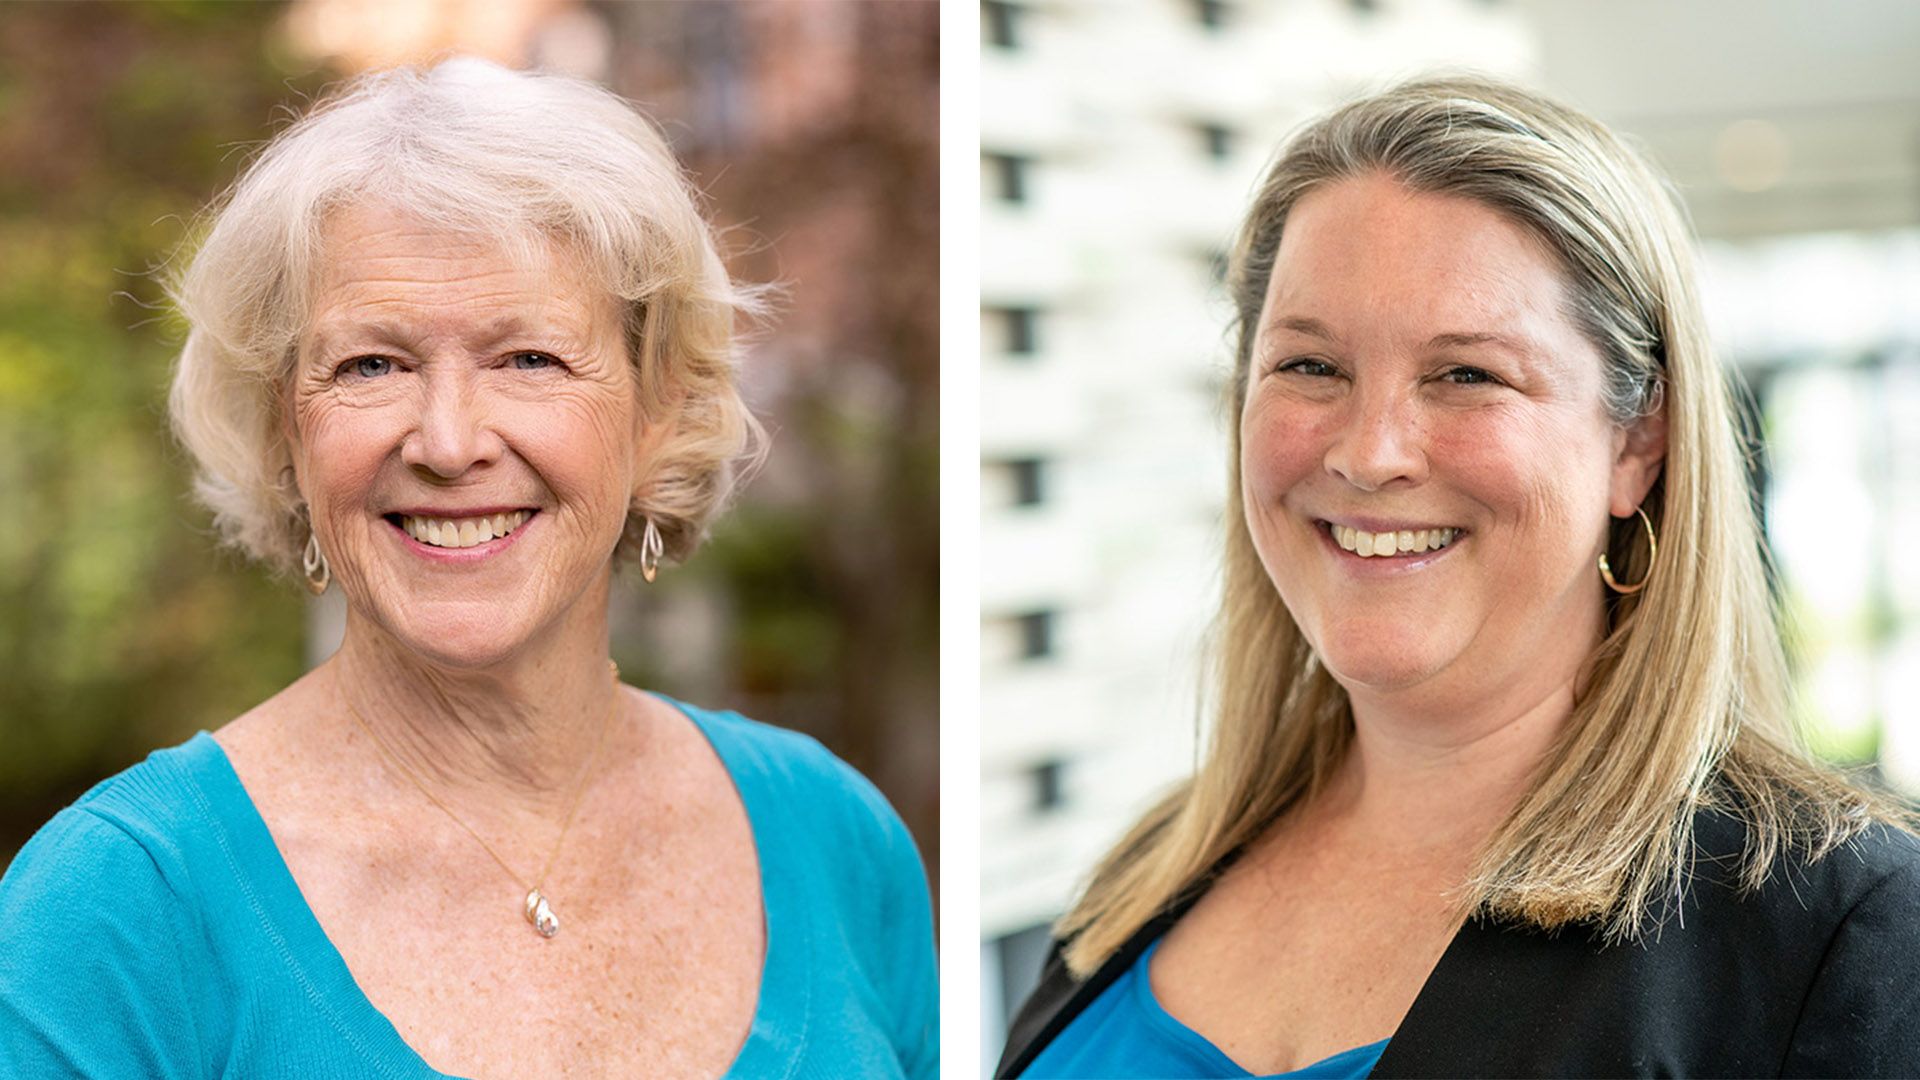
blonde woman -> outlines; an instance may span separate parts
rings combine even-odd
[[[609,661],[608,592],[618,563],[636,563],[644,579],[692,553],[758,438],[734,385],[734,317],[752,298],[730,281],[667,144],[631,106],[592,84],[456,60],[359,79],[273,140],[221,205],[175,291],[190,330],[172,387],[172,417],[224,539],[261,562],[346,594],[346,639],[334,657],[246,714],[101,783],[35,835],[0,883],[0,1073],[9,1076],[933,1076],[938,1065],[933,954],[927,886],[906,829],[871,785],[808,738],[627,687]]]
[[[1196,775],[1145,816],[1105,859],[1065,918],[1040,986],[1013,1024],[1002,1076],[1335,1076],[1920,1075],[1920,858],[1900,812],[1796,750],[1786,722],[1787,688],[1726,380],[1704,337],[1687,227],[1672,195],[1645,159],[1588,117],[1493,80],[1458,78],[1412,82],[1337,110],[1290,141],[1259,188],[1232,257],[1238,323],[1224,595],[1219,616],[1212,743]]]

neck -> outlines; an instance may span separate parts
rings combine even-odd
[[[1473,721],[1439,730],[1410,723],[1407,718],[1372,715],[1355,702],[1355,740],[1322,801],[1326,812],[1372,837],[1402,838],[1408,847],[1444,858],[1464,857],[1479,846],[1517,802],[1571,714],[1575,693],[1571,680],[1499,713],[1481,714]]]
[[[380,626],[350,610],[343,644],[320,671],[332,695],[338,725],[362,736],[370,732],[383,750],[417,781],[458,808],[479,804],[548,819],[559,815],[582,779],[582,769],[615,718],[622,695],[609,666],[604,596],[597,619],[589,611],[521,651],[482,666],[467,666],[409,648]]]
[[[1355,727],[1353,743],[1326,794],[1315,802],[1366,837],[1402,839],[1411,847],[1455,863],[1471,856],[1512,810],[1569,720],[1592,653],[1604,631],[1601,593],[1583,581],[1571,587],[1567,602],[1529,626],[1487,643],[1432,677],[1404,687],[1347,686]],[[1584,624],[1588,634],[1569,631]]]

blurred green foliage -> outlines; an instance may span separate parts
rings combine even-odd
[[[240,162],[230,143],[241,131],[260,137],[275,105],[320,81],[274,68],[262,44],[279,12],[276,5],[171,2],[162,4],[0,5],[0,436],[0,492],[11,514],[0,532],[0,854],[10,853],[38,823],[92,782],[199,728],[216,726],[275,692],[303,670],[301,597],[213,549],[204,515],[187,501],[189,471],[168,435],[164,404],[176,327],[158,315],[160,289],[151,273],[186,238],[186,217],[229,180]]]

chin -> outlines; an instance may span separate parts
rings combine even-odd
[[[1403,628],[1378,628],[1377,632],[1367,632],[1371,628],[1350,626],[1322,640],[1315,649],[1322,665],[1345,688],[1363,687],[1375,691],[1392,691],[1416,685],[1438,673],[1445,663],[1431,636],[1408,635]]]
[[[484,671],[501,666],[515,654],[515,649],[502,646],[496,642],[484,647],[464,648],[434,641],[429,648],[416,649],[419,655],[441,668],[468,671]]]
[[[506,661],[524,645],[527,635],[523,628],[502,619],[502,606],[496,599],[427,604],[403,614],[387,611],[374,611],[371,618],[400,649],[438,666],[466,670],[486,669]]]
[[[500,665],[516,653],[522,643],[518,638],[510,639],[497,628],[475,628],[474,632],[463,634],[408,635],[399,638],[407,648],[418,656],[440,667],[462,670],[483,670]]]

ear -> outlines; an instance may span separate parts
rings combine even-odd
[[[1662,470],[1667,448],[1667,424],[1665,404],[1653,414],[1639,419],[1627,428],[1616,432],[1610,486],[1610,514],[1616,518],[1631,517],[1647,496]]]

